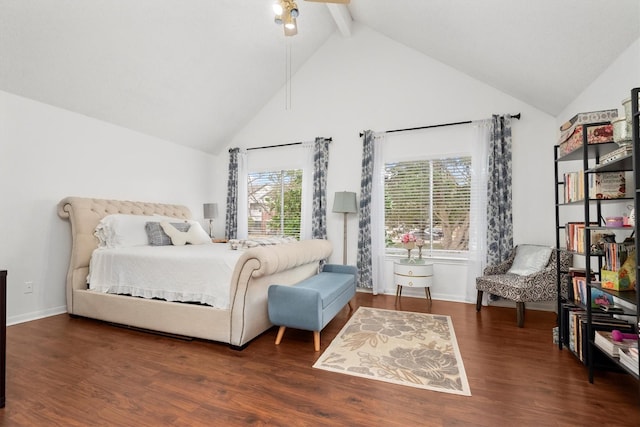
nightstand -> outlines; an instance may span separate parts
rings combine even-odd
[[[431,302],[430,288],[433,278],[433,263],[421,262],[394,261],[394,280],[397,287],[396,300],[400,297],[404,286],[416,288],[424,288],[427,299]]]

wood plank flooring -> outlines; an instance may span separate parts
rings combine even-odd
[[[551,342],[555,313],[527,310],[524,329],[516,328],[514,308],[484,307],[478,315],[474,305],[433,300],[430,307],[425,299],[404,297],[396,307],[394,297],[358,293],[356,305],[451,315],[473,396],[467,397],[417,389],[313,369],[312,365],[349,318],[347,307],[322,332],[321,352],[313,352],[313,333],[287,329],[281,345],[274,346],[277,327],[256,338],[244,351],[236,351],[223,344],[195,340],[185,341],[117,327],[96,321],[60,315],[9,327],[7,331],[7,404],[0,412],[0,426],[154,426],[271,425],[294,426],[342,425],[349,426],[512,426],[585,426],[596,425],[635,426],[640,424],[640,384],[629,375],[612,372],[596,372],[594,385],[588,382],[586,369],[566,350],[561,351]]]

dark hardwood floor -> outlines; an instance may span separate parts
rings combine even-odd
[[[162,426],[262,425],[435,426],[541,426],[640,425],[640,384],[628,374],[597,371],[594,384],[588,382],[587,371],[567,350],[559,351],[552,341],[555,313],[527,311],[524,329],[516,328],[514,308],[484,307],[478,315],[473,304],[434,301],[429,308],[425,299],[404,297],[397,308],[392,297],[358,293],[357,305],[451,315],[473,396],[468,397],[423,390],[313,369],[312,365],[348,319],[347,307],[322,331],[321,353],[314,352],[312,333],[287,329],[281,346],[274,346],[276,327],[254,340],[244,351],[236,351],[223,344],[199,341],[185,341],[112,326],[101,322],[61,315],[12,326],[7,329],[7,406],[0,410],[0,426]]]

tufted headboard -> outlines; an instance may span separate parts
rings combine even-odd
[[[74,197],[67,197],[58,202],[58,215],[64,219],[69,219],[71,224],[72,242],[71,254],[67,276],[67,303],[68,309],[72,314],[72,289],[86,289],[86,278],[88,274],[90,256],[98,246],[98,240],[94,235],[95,229],[101,219],[110,214],[161,215],[184,219],[191,219],[191,212],[186,206],[178,205],[101,199]]]

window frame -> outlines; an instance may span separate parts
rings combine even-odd
[[[303,197],[305,171],[303,167],[294,168],[278,168],[271,170],[265,170],[249,172],[246,174],[247,188],[247,238],[258,238],[280,236],[292,236],[299,240],[303,239],[303,218],[304,210],[303,206],[304,202]],[[276,214],[266,220],[267,224],[263,229],[265,232],[256,233],[250,222],[252,218],[252,207],[254,201],[250,183],[252,178],[262,179],[267,180],[269,176],[278,175],[280,180],[274,184],[275,190],[279,192],[281,210],[285,205],[285,192],[292,188],[288,185],[283,185],[283,178],[288,174],[299,182],[293,188],[299,191],[298,197],[299,209],[297,212],[297,231],[295,235],[286,233],[288,218],[280,212],[280,228],[277,234],[268,234],[268,223]],[[267,198],[273,192],[269,191],[262,197]],[[267,201],[259,204],[264,205],[264,203],[271,203]],[[278,196],[276,195],[276,202]],[[260,208],[260,212],[263,212]]]
[[[388,168],[388,165],[412,162],[428,162],[429,184],[429,194],[428,203],[430,208],[427,215],[428,221],[428,226],[430,230],[437,228],[437,226],[434,222],[433,201],[434,188],[438,185],[433,180],[433,161],[452,159],[461,159],[467,162],[467,166],[469,169],[469,189],[468,210],[467,217],[470,219],[473,194],[472,187],[473,174],[471,170],[473,166],[473,156],[471,152],[463,151],[465,152],[443,153],[436,155],[423,155],[413,156],[409,158],[405,157],[400,158],[392,155],[388,156],[384,156],[382,173],[386,176]],[[434,239],[432,238],[426,241],[421,251],[423,257],[436,258],[445,258],[458,259],[467,257],[470,251],[468,237],[466,244],[466,249],[442,249],[434,248]],[[407,257],[407,250],[400,246],[394,246],[388,247],[385,242],[384,249],[385,255],[396,257],[398,256]],[[382,179],[383,196],[386,200],[387,194],[387,183],[384,175]],[[386,205],[385,208],[385,220],[383,226],[384,239],[386,243],[387,232]],[[418,250],[417,248],[412,251],[412,255],[416,256]],[[470,224],[467,224],[467,235],[469,231]],[[403,231],[400,235],[408,231]]]

